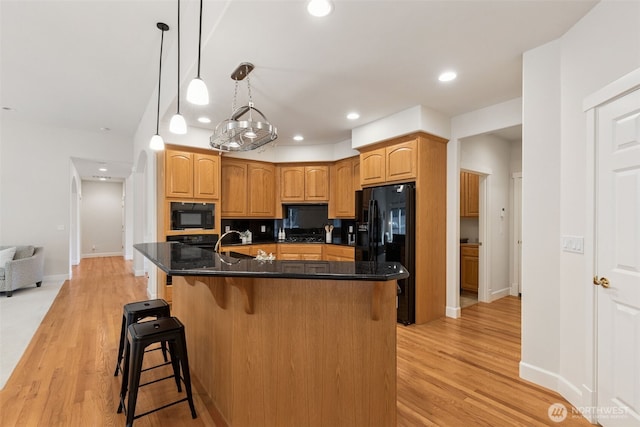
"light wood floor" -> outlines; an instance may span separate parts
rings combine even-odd
[[[125,423],[125,415],[116,413],[121,376],[113,377],[123,304],[146,298],[146,279],[132,277],[131,264],[118,257],[84,259],[73,271],[73,279],[66,282],[4,389],[0,393],[0,426],[119,426]],[[398,327],[398,426],[533,426],[554,425],[547,416],[548,405],[558,402],[568,405],[560,396],[518,378],[518,366],[520,351],[520,304],[517,298],[508,297],[491,304],[477,304],[464,310],[462,319],[442,319],[422,326]],[[195,388],[195,401],[198,418],[192,421],[186,402],[136,420],[134,426],[222,426],[209,400]],[[141,389],[137,413],[171,401],[175,396],[175,383],[164,381]],[[568,418],[562,425],[589,426],[587,420]],[[144,362],[152,364],[161,356],[152,354]],[[148,379],[160,376],[160,372],[150,371]]]

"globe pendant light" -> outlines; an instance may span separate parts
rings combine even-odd
[[[161,43],[160,52],[159,67],[158,90],[157,115],[156,124],[156,134],[151,138],[150,143],[150,149],[154,150],[159,151],[164,149],[164,143],[163,139],[159,134],[159,118],[160,106],[161,84],[162,58],[163,44],[164,32],[169,30],[169,26],[164,23],[160,22],[156,24],[157,28],[161,30]]]
[[[180,0],[178,0],[177,29],[178,37],[177,35],[178,49],[177,47],[178,54],[177,87],[177,112],[173,116],[170,121],[170,131],[175,134],[187,134],[187,127],[186,122],[184,118],[180,113]]]
[[[201,53],[202,25],[202,20],[203,0],[200,0],[199,30],[198,62],[197,69],[197,76],[190,83],[187,90],[187,100],[191,103],[197,105],[209,105],[209,95],[207,87],[203,80],[200,77]]]

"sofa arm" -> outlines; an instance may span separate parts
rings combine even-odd
[[[41,247],[36,247],[32,257],[9,261],[5,267],[5,279],[8,290],[16,289],[26,285],[42,282],[44,273],[44,249]]]

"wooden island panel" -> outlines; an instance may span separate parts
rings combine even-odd
[[[394,426],[396,422],[396,336],[395,281],[379,282],[371,281],[220,277],[212,276],[174,276],[173,312],[185,325],[192,376],[196,376],[230,426],[368,426],[375,425]],[[246,314],[246,296],[238,285],[244,281],[250,282],[253,314]]]

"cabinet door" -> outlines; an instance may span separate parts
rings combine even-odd
[[[479,175],[471,173],[467,173],[467,183],[466,188],[467,192],[466,207],[466,216],[477,217],[479,216]]]
[[[376,184],[385,182],[385,169],[386,165],[385,156],[385,149],[383,148],[378,149],[367,152],[360,155],[360,172],[361,180],[360,178],[361,185]]]
[[[282,201],[304,201],[305,195],[305,171],[303,166],[284,166],[280,168],[280,186],[281,192],[280,197]]]
[[[248,183],[246,188],[248,200],[247,201],[247,215],[264,218],[275,217],[275,166],[261,163],[248,163]]]
[[[461,172],[460,177],[460,216],[465,217],[479,217],[479,175],[467,172]]]
[[[304,192],[306,201],[329,201],[329,166],[305,166],[304,171],[305,171],[304,182],[305,188]]]
[[[353,157],[353,187],[354,191],[357,191],[362,190],[360,171],[360,159],[359,157],[355,157],[354,159]]]
[[[219,189],[220,185],[220,159],[218,155],[208,155],[197,153],[193,155],[194,174],[193,172],[194,190],[194,198],[207,199],[218,199],[220,193]]]
[[[353,163],[352,159],[346,159],[337,162],[331,166],[331,171],[330,184],[331,190],[329,202],[329,213],[331,218],[351,218],[355,217],[355,200],[353,170]]]
[[[461,260],[460,264],[461,270],[461,285],[462,289],[474,292],[478,291],[479,264],[478,249],[477,247],[461,247]]]
[[[247,183],[247,164],[242,162],[236,162],[226,161],[223,159],[221,170],[222,179],[221,180],[221,213],[222,217],[239,217],[246,216],[247,212],[247,197],[246,193]]]
[[[166,150],[165,157],[165,197],[193,198],[193,153],[171,150]]]
[[[393,145],[386,148],[386,181],[392,181],[412,179],[416,179],[417,161],[417,141],[415,140]]]

